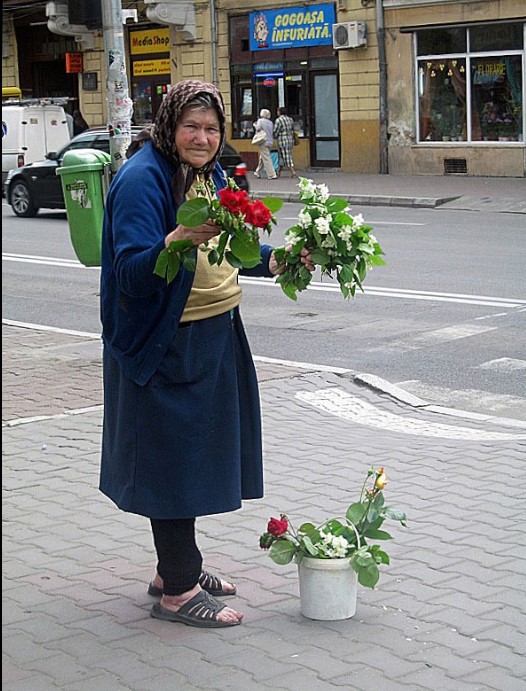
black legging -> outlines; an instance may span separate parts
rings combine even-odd
[[[167,595],[180,595],[190,590],[197,584],[202,568],[202,556],[197,546],[195,538],[195,518],[188,519],[172,519],[168,520],[150,519],[152,528],[154,542],[158,558],[157,571],[159,575],[163,580],[163,593]]]

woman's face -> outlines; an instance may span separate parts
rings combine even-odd
[[[198,107],[189,107],[184,108],[176,126],[175,143],[180,159],[194,168],[199,169],[213,159],[218,150],[221,140],[221,133],[219,119],[215,109],[204,110]]]

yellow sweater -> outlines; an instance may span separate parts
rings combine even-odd
[[[194,280],[189,297],[181,318],[181,322],[185,322],[203,319],[224,313],[238,306],[241,300],[241,289],[238,283],[238,270],[230,266],[225,259],[220,266],[215,265],[211,266],[208,261],[208,254],[213,247],[217,246],[219,239],[219,235],[210,240],[207,246],[203,244],[198,247],[196,268]],[[197,178],[187,194],[187,199],[195,198],[198,194],[196,187],[201,181]]]

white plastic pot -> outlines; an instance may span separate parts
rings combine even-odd
[[[350,559],[319,559],[306,557],[298,564],[301,612],[306,618],[329,621],[347,619],[353,617],[356,611],[357,595],[357,575],[350,565]]]

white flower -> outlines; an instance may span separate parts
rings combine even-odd
[[[321,247],[325,249],[328,248],[332,248],[336,247],[336,242],[334,238],[331,234],[327,234],[321,244]]]
[[[294,245],[299,241],[303,239],[301,235],[297,234],[293,231],[288,231],[285,235],[285,239],[290,245]]]
[[[352,217],[355,226],[360,227],[363,225],[364,225],[364,219],[362,214],[360,213]]]
[[[305,228],[311,225],[312,221],[312,219],[309,213],[304,209],[302,210],[301,210],[298,216],[298,222],[301,227]]]
[[[330,220],[333,219],[329,216],[319,218],[315,220],[315,225],[320,235],[327,235],[330,231]]]
[[[316,185],[317,189],[317,193],[319,201],[324,202],[328,200],[330,195],[328,187],[324,184]]]
[[[345,557],[350,545],[348,541],[342,536],[337,537],[329,533],[329,534],[322,535],[322,543],[320,547],[321,551],[330,557],[341,558]]]
[[[368,237],[372,243],[377,243],[377,240],[375,236],[371,233],[370,233]]]
[[[347,243],[351,238],[353,231],[353,227],[348,225],[343,225],[337,235],[340,238]]]
[[[300,178],[299,188],[300,194],[300,199],[305,200],[313,199],[316,195],[316,187],[313,182],[314,181],[304,178]]]

